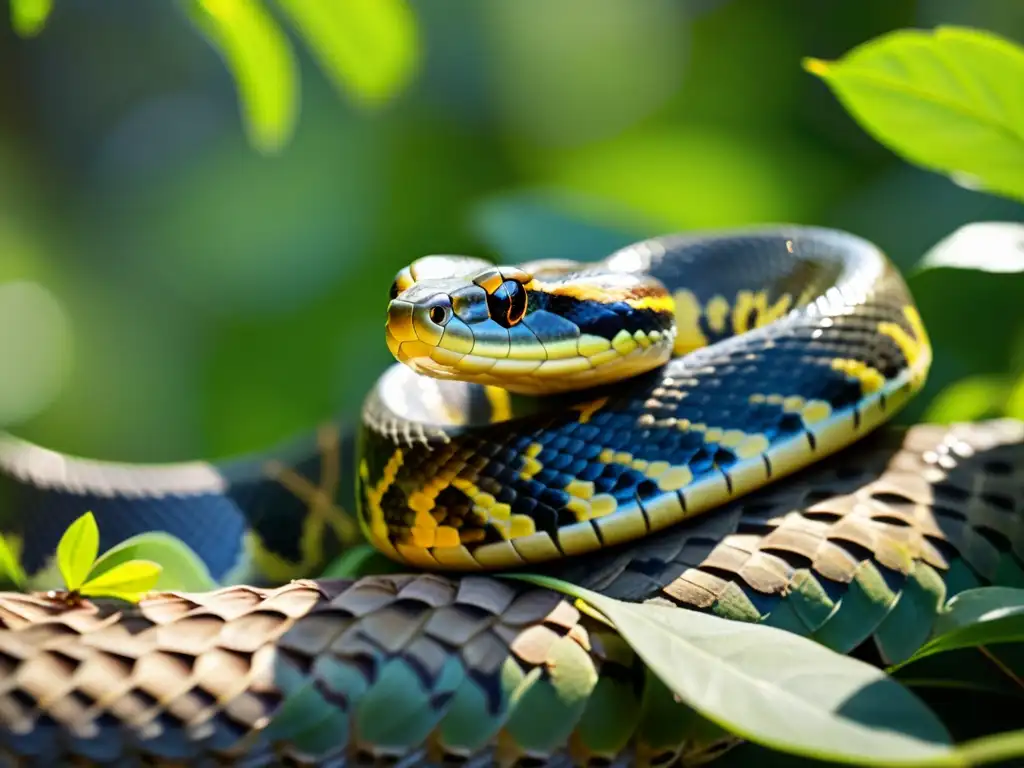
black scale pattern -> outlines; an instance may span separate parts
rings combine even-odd
[[[381,500],[387,522],[400,531],[413,522],[407,495],[425,479],[451,468],[518,514],[530,515],[539,530],[551,531],[577,520],[564,487],[573,479],[593,481],[596,493],[612,494],[620,505],[658,492],[653,482],[634,468],[598,459],[606,447],[639,458],[687,465],[698,476],[730,463],[730,452],[693,434],[666,427],[675,418],[775,437],[803,429],[798,417],[768,403],[749,403],[750,394],[775,391],[822,399],[841,409],[860,399],[859,384],[830,368],[833,357],[856,358],[890,376],[905,364],[897,344],[876,332],[878,322],[886,319],[913,333],[901,311],[907,298],[901,278],[892,270],[866,296],[866,286],[841,284],[848,307],[826,307],[833,324],[824,325],[819,314],[809,313],[766,330],[762,338],[739,336],[670,364],[660,371],[618,386],[530,404],[532,415],[504,424],[455,430],[443,437],[436,429],[416,429],[386,412],[373,392],[364,411],[363,447],[370,482],[376,482],[399,445],[405,448],[405,463]],[[301,537],[308,519],[308,502],[265,474],[265,460],[274,457],[313,487],[321,484],[323,467],[315,439],[208,469],[226,482],[197,490],[153,480],[146,469],[120,466],[114,476],[83,470],[91,481],[83,486],[65,478],[62,468],[76,463],[70,456],[33,466],[27,476],[0,462],[0,529],[24,538],[24,563],[31,572],[51,556],[66,525],[89,509],[98,516],[103,549],[139,532],[160,528],[180,537],[204,559],[216,579],[238,564],[244,531],[253,529],[274,553],[291,562],[299,558]],[[839,279],[845,254],[865,248],[864,242],[836,233],[801,228],[711,238],[704,234],[662,239],[646,255],[647,271],[672,289],[690,288],[702,302],[717,294],[732,299],[739,290],[766,289],[768,302],[813,285],[819,293]],[[441,516],[464,531],[479,526],[466,493],[450,486],[437,496]],[[343,504],[354,495],[353,460],[355,446],[346,437],[340,459],[341,484],[334,497]],[[566,406],[608,396],[610,400],[586,419]],[[536,442],[542,448],[535,458],[542,468],[531,477],[523,477],[524,453]],[[474,396],[467,417],[476,424],[486,397]],[[325,558],[338,547],[328,527],[320,544]],[[490,526],[479,529],[484,541],[497,540],[502,534]],[[16,464],[28,455],[16,449]]]
[[[638,459],[688,466],[696,479],[729,467],[738,460],[730,448],[706,441],[701,433],[677,428],[681,421],[765,436],[772,442],[807,430],[801,416],[769,402],[751,402],[751,395],[778,394],[825,401],[836,411],[850,409],[865,396],[860,381],[831,367],[836,358],[853,359],[878,370],[888,379],[903,370],[907,362],[895,341],[877,332],[879,322],[890,321],[912,332],[902,313],[908,297],[900,276],[891,269],[870,286],[859,284],[837,257],[850,245],[841,238],[775,235],[725,239],[693,247],[691,238],[666,240],[668,255],[652,263],[648,271],[674,290],[682,286],[714,286],[695,292],[702,297],[768,285],[770,300],[784,292],[799,293],[810,281],[820,295],[839,280],[824,303],[755,332],[736,336],[670,363],[661,370],[626,383],[579,393],[568,400],[582,403],[610,395],[609,401],[582,424],[579,411],[565,408],[565,399],[553,400],[552,410],[509,423],[458,431],[442,449],[406,451],[405,464],[382,500],[385,519],[400,542],[416,516],[406,505],[406,496],[426,479],[447,470],[511,505],[513,513],[530,515],[539,531],[552,532],[577,520],[565,488],[574,479],[594,482],[596,494],[613,494],[620,507],[661,493],[654,481],[635,468],[598,458],[607,449]],[[472,516],[473,501],[459,489],[448,488],[437,497],[434,513],[440,523],[466,531],[483,526],[482,542],[501,540],[499,531]],[[371,477],[379,477],[395,446],[369,431]],[[519,474],[527,463],[523,456],[534,443],[542,446],[535,458],[543,468],[529,479]],[[807,260],[798,262],[786,249],[787,238]],[[380,406],[371,399],[369,409]]]

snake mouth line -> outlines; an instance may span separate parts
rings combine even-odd
[[[453,317],[441,329],[420,317],[419,308],[392,301],[385,337],[388,349],[396,359],[421,374],[440,379],[455,379],[504,388],[518,394],[541,395],[589,388],[641,374],[663,365],[672,356],[676,335],[675,327],[619,332],[611,338],[576,332],[547,342],[525,322],[514,340],[507,334],[494,334],[493,324],[483,323],[470,326]],[[533,321],[542,326],[546,318],[542,317]]]

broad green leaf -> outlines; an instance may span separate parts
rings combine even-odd
[[[913,693],[876,667],[837,653],[794,633],[758,624],[729,620],[685,609],[621,602],[548,577],[522,576],[524,580],[571,594],[601,611],[655,674],[681,699],[711,721],[748,740],[776,749],[814,758],[857,764],[888,765],[958,765],[945,726]]]
[[[316,57],[321,67],[338,89],[351,95],[364,104],[375,104],[387,100],[406,85],[415,70],[419,56],[419,44],[415,17],[406,0],[277,0],[278,4],[296,27]]]
[[[18,548],[20,542],[12,541],[5,535],[0,535],[0,583],[12,585],[19,588],[23,586],[26,580],[26,575],[20,563]]]
[[[961,744],[956,751],[959,756],[967,766],[1012,760],[1024,756],[1024,730],[1015,730],[978,738]]]
[[[971,376],[955,382],[945,388],[931,400],[922,419],[927,422],[948,424],[959,421],[970,421],[994,417],[1001,415],[1011,387],[1005,376]]]
[[[136,603],[146,593],[154,589],[160,575],[161,568],[159,564],[144,560],[132,560],[115,566],[82,585],[79,592],[85,597],[110,597]]]
[[[944,267],[981,270],[992,273],[1024,273],[1024,224],[1013,222],[976,222],[960,227],[929,250],[918,264],[917,269]]]
[[[68,591],[78,590],[85,581],[94,563],[98,552],[99,540],[98,528],[92,512],[87,512],[68,527],[60,539],[57,549],[57,564]]]
[[[947,651],[963,648],[1024,641],[1024,590],[1001,587],[983,587],[962,592],[951,600],[944,611],[937,617],[932,638],[914,653],[910,659],[891,668],[890,672],[922,658]]]
[[[951,390],[933,405],[934,414],[928,416],[938,421],[990,415],[992,407],[998,415],[1006,405],[1007,391],[1000,392],[997,379],[1007,374],[1008,364],[1019,348],[1024,321],[1020,308],[1024,287],[1024,228],[1012,223],[987,222],[962,226],[931,248],[908,276],[908,283],[936,352],[935,375],[929,379],[923,400],[930,400],[952,383],[964,379],[970,379],[959,388]]]
[[[921,166],[963,178],[969,184],[1024,200],[1024,59],[1024,49],[1014,43],[989,32],[959,27],[940,27],[932,31],[899,29],[855,48],[833,63],[810,58],[803,63],[808,71],[822,78],[868,133],[907,160]]]
[[[1006,398],[1005,415],[1011,417],[1024,420],[1024,375],[1021,375],[1011,388]]]
[[[89,580],[93,580],[117,566],[131,560],[145,560],[158,563],[161,567],[160,577],[152,589],[168,591],[206,591],[214,589],[218,586],[199,556],[180,539],[161,531],[152,531],[137,535],[125,540],[105,552],[95,563],[88,576]]]
[[[950,600],[943,611],[938,615],[933,632],[934,638],[976,623],[997,620],[1004,616],[1016,612],[1024,614],[1024,589],[1020,589],[995,586],[988,586],[963,591]]]
[[[10,7],[12,27],[19,36],[27,38],[35,36],[41,32],[53,8],[53,0],[10,0]]]
[[[930,690],[939,689],[959,691],[1013,698],[1024,701],[1024,689],[1015,681],[1022,666],[1018,657],[1024,655],[1024,644],[1008,644],[989,647],[986,653],[979,652],[977,646],[952,650],[917,659],[905,666],[887,670],[903,684],[913,689],[927,701]],[[955,724],[947,718],[942,718],[952,729],[967,725],[966,714],[956,718]],[[954,733],[954,739],[959,741],[992,732],[996,729],[989,726],[958,740]],[[1019,726],[1011,724],[998,729],[1005,730]],[[998,664],[993,662],[993,657],[998,659]],[[1018,725],[1024,725],[1023,719]]]
[[[250,141],[259,151],[276,152],[289,140],[293,132],[298,113],[297,66],[288,38],[258,0],[190,0],[187,6],[191,19],[223,57],[232,74],[239,92],[240,103]]]

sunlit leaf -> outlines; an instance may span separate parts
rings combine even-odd
[[[85,581],[97,556],[99,543],[99,533],[93,512],[87,512],[71,524],[65,531],[57,546],[57,564],[67,589],[73,591],[79,589]]]
[[[277,151],[289,140],[294,130],[298,109],[297,65],[288,38],[263,6],[256,0],[189,0],[187,6],[191,19],[221,54],[230,70],[238,88],[241,107],[250,140],[257,149],[267,152]]]
[[[962,379],[948,386],[932,399],[922,418],[926,422],[947,424],[959,421],[969,421],[1001,415],[1010,390],[1009,382],[1004,376],[975,376]]]
[[[958,27],[941,27],[933,31],[901,30],[884,35],[855,48],[836,62],[807,59],[804,66],[827,83],[847,109],[871,135],[910,162],[954,176],[991,191],[1024,199],[1024,87],[1024,48],[989,32]]]
[[[909,659],[890,670],[894,670],[931,655],[957,649],[1024,641],[1024,590],[1002,587],[985,587],[963,591],[951,600],[944,611],[937,618],[932,639],[925,644]]]
[[[735,621],[681,608],[621,602],[547,577],[523,576],[525,580],[562,591],[586,601],[607,617],[640,657],[674,693],[703,716],[734,733],[762,745],[810,757],[859,764],[900,765],[957,764],[948,733],[936,716],[908,689],[876,667],[832,651],[815,642],[790,632],[758,624]]]
[[[365,104],[374,104],[387,100],[406,85],[414,71],[419,57],[419,46],[415,18],[406,0],[277,0],[278,4],[296,27],[315,55],[322,69],[339,89]]]
[[[974,222],[959,228],[928,251],[918,265],[918,269],[945,267],[981,270],[992,273],[1024,273],[1024,224],[1013,222]]]
[[[1018,224],[987,222],[962,226],[931,248],[908,276],[908,282],[936,351],[936,365],[944,365],[954,378],[968,378],[963,384],[952,387],[934,403],[929,417],[939,421],[979,417],[1002,413],[1009,391],[1000,391],[999,379],[1004,376],[1024,328],[1024,316],[1020,314],[1021,297],[1024,293],[1024,231]],[[1006,379],[1005,386],[1012,384],[1012,379]]]
[[[1007,416],[1020,419],[1024,419],[1024,375],[1021,375],[1019,379],[1014,383],[1007,396],[1004,413]]]
[[[79,591],[85,597],[111,597],[135,603],[146,593],[154,589],[160,577],[161,568],[159,564],[143,560],[132,560],[117,565],[83,584]]]
[[[1015,730],[982,737],[960,744],[956,752],[966,766],[974,766],[1019,758],[1024,754],[1024,730]]]
[[[216,588],[217,584],[198,555],[181,540],[165,532],[159,531],[150,531],[129,538],[108,550],[96,561],[88,576],[90,582],[120,565],[131,560],[144,560],[158,563],[161,568],[158,581],[152,588],[161,590],[196,591],[208,591]]]
[[[26,38],[35,36],[42,30],[53,8],[53,0],[10,0],[10,7],[12,27],[18,35]]]
[[[7,536],[0,534],[0,583],[10,584],[16,587],[22,587],[26,580],[26,575],[21,565],[15,542],[9,541]]]

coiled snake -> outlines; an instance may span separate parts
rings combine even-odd
[[[904,658],[926,637],[941,599],[960,589],[1021,573],[1018,513],[1024,503],[1024,426],[1014,421],[869,433],[891,417],[921,387],[932,359],[927,335],[900,275],[873,244],[841,231],[792,226],[654,238],[585,265],[550,259],[507,267],[462,257],[426,256],[400,272],[392,288],[385,337],[399,363],[386,371],[365,401],[357,439],[334,423],[279,451],[218,464],[135,466],[76,459],[5,436],[0,443],[0,520],[30,573],[45,566],[65,525],[89,508],[96,514],[105,547],[143,530],[164,529],[190,544],[219,582],[265,584],[200,594],[153,596],[136,609],[98,602],[70,610],[40,596],[0,597],[0,749],[42,765],[77,758],[112,764],[247,761],[515,764],[663,764],[707,754],[723,736],[672,698],[619,638],[555,593],[483,575],[447,576],[414,572],[503,570],[525,565],[628,600],[657,600],[784,627],[846,652],[872,637],[885,659]],[[344,582],[284,581],[313,575],[354,536],[343,510],[352,484],[365,539],[413,572]]]

